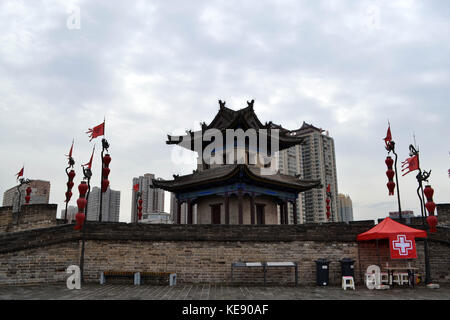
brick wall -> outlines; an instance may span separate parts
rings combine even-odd
[[[450,226],[450,203],[445,203],[447,204],[437,204],[436,207],[438,219],[438,225],[443,225]]]
[[[0,233],[15,232],[33,229],[44,228],[56,225],[57,223],[56,215],[57,205],[55,204],[30,204],[21,206],[21,211],[13,213],[12,207],[0,207]]]
[[[387,242],[380,241],[377,251],[375,241],[356,243],[356,235],[367,230],[373,225],[373,221],[352,223],[335,223],[300,225],[268,225],[262,226],[240,225],[159,225],[88,222],[86,231],[85,268],[86,281],[97,282],[101,271],[109,270],[167,272],[177,272],[179,283],[202,282],[231,283],[231,263],[239,261],[295,261],[299,263],[299,280],[301,285],[314,285],[316,274],[315,259],[326,258],[330,260],[330,283],[336,285],[340,284],[340,259],[347,257],[355,260],[355,275],[357,283],[362,284],[362,277],[368,265],[378,264],[378,251],[382,267],[389,254]],[[47,228],[0,234],[0,284],[9,284],[51,282],[63,281],[66,277],[65,270],[71,264],[79,264],[81,241],[81,232],[73,230],[73,225],[59,225]],[[429,237],[432,278],[440,283],[449,282],[448,270],[450,250],[448,229],[439,227],[437,233]],[[268,284],[293,284],[294,274],[290,268],[277,268],[268,270]],[[236,269],[235,276],[237,283],[262,284],[263,277],[262,269]],[[417,239],[418,259],[410,262],[421,269],[423,275],[423,242]]]

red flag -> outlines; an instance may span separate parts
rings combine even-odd
[[[390,125],[389,123],[387,133],[385,138],[383,139],[385,142],[385,143],[387,147],[390,142],[391,142],[392,138],[390,127]]]
[[[88,131],[89,132],[85,132],[88,133],[90,138],[91,138],[90,141],[95,138],[99,136],[100,136],[104,135],[105,123],[104,121],[103,123],[91,129],[90,127]]]
[[[418,155],[415,155],[415,156],[408,158],[403,162],[402,163],[402,172],[406,170],[409,170],[403,174],[401,175],[403,176],[407,174],[412,171],[420,169],[419,168],[419,166]]]
[[[68,156],[70,159],[72,156],[72,155],[74,140],[72,143],[71,149],[70,147],[69,155],[65,155]]]
[[[90,170],[92,166],[92,162],[95,149],[95,146],[94,146],[92,154],[90,160],[87,164],[82,165],[84,168],[84,166],[88,166],[88,167]]]
[[[330,184],[328,184],[326,192],[330,193],[331,192],[331,188]]]
[[[133,187],[134,191],[138,192],[139,190],[139,184],[135,184]]]
[[[24,171],[24,167],[16,174],[17,176],[16,180],[20,179],[18,178],[22,176],[23,176]]]
[[[415,242],[415,238],[409,235],[403,234],[397,234],[389,238],[391,259],[412,259],[417,258],[416,247]]]

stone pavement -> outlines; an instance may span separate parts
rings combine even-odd
[[[350,290],[345,291],[335,286],[323,287],[255,286],[229,286],[217,284],[191,284],[172,286],[158,286],[144,285],[140,286],[113,284],[86,284],[79,290],[70,290],[66,288],[65,283],[58,284],[15,286],[0,286],[0,300],[125,300],[450,300],[450,286],[445,285],[438,289],[429,289],[423,286],[417,286],[413,288],[403,287],[386,290],[370,290],[365,287],[356,287],[356,291]]]

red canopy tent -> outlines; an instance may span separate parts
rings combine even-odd
[[[365,232],[358,235],[357,237],[357,241],[361,241],[368,240],[389,238],[393,235],[402,234],[411,235],[409,236],[423,238],[427,236],[426,231],[412,228],[397,222],[392,219],[388,217],[371,229]]]
[[[395,259],[416,258],[415,237],[422,238],[428,237],[426,231],[412,228],[397,222],[388,217],[371,229],[357,236],[357,241],[373,240],[380,239],[389,239],[390,246],[391,258]]]

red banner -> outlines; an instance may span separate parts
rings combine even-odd
[[[88,133],[90,138],[91,138],[90,141],[95,138],[99,136],[103,136],[104,135],[105,123],[104,121],[103,123],[99,125],[94,127],[95,128],[90,128],[87,133]]]
[[[418,156],[416,155],[409,158],[408,158],[403,162],[402,163],[402,172],[408,170],[408,171],[401,175],[403,176],[409,173],[410,172],[417,170],[419,170],[419,163]]]
[[[414,237],[403,234],[397,234],[389,238],[391,259],[410,259],[417,258],[415,239]]]
[[[390,124],[389,123],[386,136],[383,140],[384,140],[387,148],[388,144],[392,141],[392,136],[390,128]]]
[[[17,176],[16,180],[20,179],[18,178],[22,176],[23,176],[24,171],[24,167],[15,175]]]

